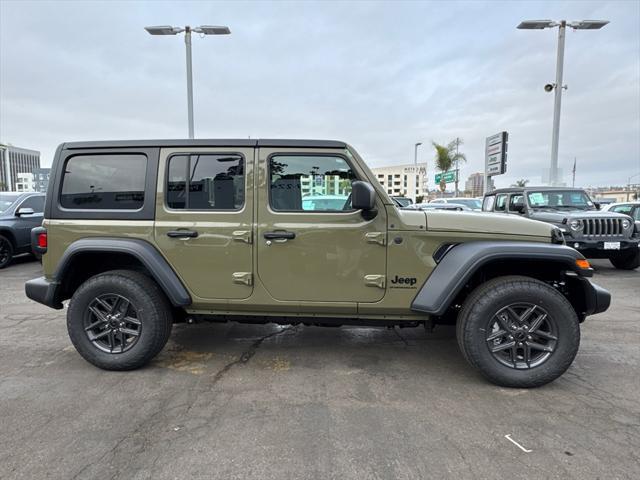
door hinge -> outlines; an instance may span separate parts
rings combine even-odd
[[[365,235],[366,241],[369,243],[376,243],[383,246],[386,245],[386,233],[384,232],[367,232]]]
[[[233,283],[240,284],[245,284],[243,285],[251,286],[253,282],[252,277],[252,273],[250,272],[234,272],[232,275],[233,279]]]
[[[386,280],[385,275],[365,275],[364,280],[366,286],[376,287],[384,289],[386,284]]]
[[[252,244],[252,232],[249,230],[238,230],[233,232],[232,234],[234,241],[244,242],[248,244]]]

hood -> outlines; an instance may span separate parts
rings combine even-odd
[[[628,216],[623,214],[612,212],[596,210],[583,210],[563,211],[557,210],[549,211],[543,210],[545,211],[531,211],[529,218],[540,221],[556,223],[563,223],[564,220],[598,218],[627,218]]]
[[[501,234],[527,236],[550,237],[554,227],[550,224],[517,216],[498,213],[462,212],[450,212],[442,210],[426,211],[428,230],[435,230]]]

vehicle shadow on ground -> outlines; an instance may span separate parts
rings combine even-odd
[[[304,371],[330,368],[339,371],[355,369],[367,374],[390,374],[409,371],[431,375],[439,373],[461,382],[484,382],[481,378],[464,360],[459,352],[455,336],[455,328],[450,326],[439,326],[432,332],[428,332],[422,327],[413,328],[355,327],[351,326],[335,327],[260,325],[233,323],[219,324],[205,322],[197,325],[179,324],[175,325],[170,341],[152,365],[199,375],[206,374],[216,375],[233,367],[249,364],[253,370],[291,370],[299,368]]]
[[[0,272],[8,270],[25,264],[32,263],[40,262],[41,261],[31,254],[22,254],[14,257],[9,265],[0,271]]]

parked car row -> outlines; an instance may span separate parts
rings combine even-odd
[[[9,265],[15,256],[26,253],[33,253],[31,242],[31,229],[42,225],[45,195],[41,193],[30,193],[0,192],[0,269],[4,268]]]
[[[482,211],[516,215],[556,225],[562,232],[567,244],[579,251],[587,258],[607,258],[617,269],[634,269],[640,267],[640,223],[638,219],[640,214],[640,202],[629,202],[609,205],[602,210],[599,203],[593,201],[584,190],[576,188],[554,187],[513,187],[491,191],[484,196]]]

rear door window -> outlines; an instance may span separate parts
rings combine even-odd
[[[60,202],[61,207],[68,209],[130,210],[139,210],[143,207],[147,162],[147,157],[143,154],[79,154],[69,158],[65,165]]]
[[[238,210],[243,207],[245,199],[245,187],[244,158],[238,154],[181,154],[170,157],[169,161],[166,199],[168,207],[174,209],[199,210]]]

